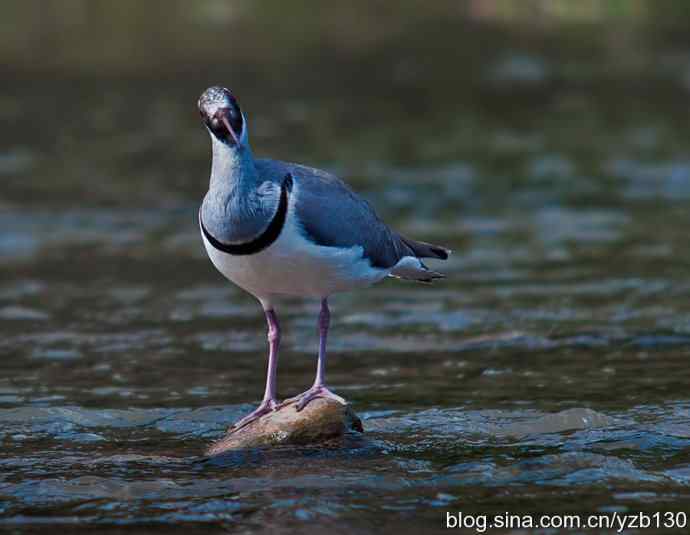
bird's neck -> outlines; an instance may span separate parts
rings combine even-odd
[[[213,154],[209,190],[217,192],[224,192],[229,196],[242,195],[256,188],[259,182],[250,146],[247,144],[237,148],[230,147],[213,138],[212,148]]]
[[[205,227],[216,239],[228,243],[242,243],[254,239],[265,229],[274,213],[278,198],[273,203],[270,195],[260,187],[260,179],[248,144],[244,144],[241,149],[232,148],[213,139],[213,161],[209,189],[202,204],[200,217]]]

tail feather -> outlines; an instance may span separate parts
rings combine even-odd
[[[435,271],[431,270],[422,262],[421,258],[434,258],[443,260],[447,259],[451,251],[443,247],[424,242],[415,241],[399,235],[400,259],[390,271],[390,276],[403,279],[416,281],[423,283],[431,283],[437,279],[444,278],[444,275]]]
[[[434,280],[446,278],[444,274],[431,270],[427,270],[416,278],[410,280],[426,284],[432,284]]]
[[[425,242],[417,241],[400,236],[402,241],[413,253],[417,258],[434,258],[446,260],[452,251],[443,247]]]
[[[443,274],[429,269],[419,258],[411,256],[406,256],[397,263],[390,272],[390,276],[403,279],[426,283],[432,283],[434,280],[446,277]]]

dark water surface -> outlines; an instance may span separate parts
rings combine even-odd
[[[686,2],[484,2],[412,4],[353,3],[350,7],[295,3],[288,14],[280,3],[106,3],[76,2],[8,3],[0,47],[0,341],[0,530],[65,529],[172,531],[360,533],[389,530],[412,534],[442,529],[447,510],[492,514],[690,511],[690,109],[690,36]],[[203,250],[194,217],[209,176],[209,143],[195,112],[196,97],[214,82],[232,86],[246,110],[255,153],[326,167],[343,175],[375,205],[381,216],[406,234],[450,246],[456,253],[442,268],[449,278],[431,287],[387,281],[367,291],[334,297],[329,381],[364,419],[365,436],[319,447],[243,453],[212,461],[202,457],[203,448],[252,405],[264,390],[265,328],[258,304],[215,273]],[[279,310],[285,334],[279,372],[280,396],[294,395],[309,386],[315,369],[317,303],[288,300]]]

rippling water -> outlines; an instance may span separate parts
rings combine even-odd
[[[139,529],[304,532],[428,531],[442,528],[446,511],[488,513],[690,511],[690,271],[690,127],[687,120],[690,45],[674,11],[655,13],[657,3],[630,2],[630,11],[543,12],[541,22],[469,1],[462,11],[445,4],[423,14],[408,5],[384,20],[366,3],[328,15],[297,9],[301,26],[279,24],[278,5],[204,2],[191,11],[172,1],[170,25],[191,37],[187,49],[152,21],[138,26],[75,2],[59,22],[32,25],[27,35],[5,34],[6,82],[0,90],[0,115],[13,127],[0,133],[0,526],[7,528],[89,525],[103,531],[135,524]],[[329,381],[363,418],[365,435],[321,446],[244,452],[207,460],[202,450],[255,402],[264,389],[265,327],[258,303],[223,280],[204,255],[195,219],[210,167],[208,141],[195,115],[195,100],[205,86],[220,82],[234,88],[247,111],[255,152],[326,167],[343,175],[376,206],[380,215],[406,234],[451,246],[455,255],[440,268],[449,278],[430,287],[389,280],[368,291],[334,297]],[[279,310],[285,332],[279,372],[280,396],[294,395],[309,386],[315,368],[317,303],[289,299]],[[86,43],[112,22],[119,45],[98,57],[68,37],[73,30]],[[125,43],[143,44],[151,34],[162,46],[136,56]],[[136,20],[158,21],[148,7],[129,6]],[[18,3],[9,10],[26,25],[33,16]],[[267,27],[281,46],[261,45]],[[233,46],[215,48],[221,37]]]

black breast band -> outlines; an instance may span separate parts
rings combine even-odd
[[[247,242],[234,244],[223,243],[211,235],[204,225],[201,215],[201,209],[199,212],[199,220],[202,232],[205,237],[214,248],[231,255],[248,255],[255,254],[263,250],[272,244],[279,236],[284,226],[286,220],[288,205],[288,194],[292,188],[292,178],[289,173],[281,186],[281,193],[278,208],[274,216],[265,230],[257,237]]]

